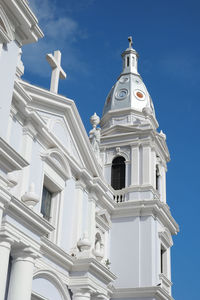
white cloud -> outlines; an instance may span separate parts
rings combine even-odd
[[[23,54],[22,59],[25,65],[25,73],[27,69],[32,73],[44,77],[46,77],[50,72],[49,66],[45,59],[45,55],[48,53],[52,53],[53,51],[58,49],[62,51],[62,65],[67,73],[69,71],[75,71],[77,68],[83,72],[87,74],[87,66],[83,63],[81,59],[77,41],[83,39],[87,38],[87,33],[80,29],[79,25],[77,21],[70,17],[65,15],[66,13],[63,7],[56,5],[56,2],[53,0],[29,0],[31,7],[36,15],[39,21],[39,25],[43,31],[45,36],[43,39],[39,40],[39,42],[34,44],[25,46],[23,49]]]

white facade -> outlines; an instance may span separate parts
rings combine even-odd
[[[123,62],[123,71],[108,96],[101,121],[95,113],[90,119],[93,127],[88,138],[75,104],[72,100],[57,94],[59,78],[65,78],[66,74],[61,67],[61,56],[59,50],[46,56],[53,69],[50,92],[21,80],[24,69],[21,59],[21,49],[24,44],[35,42],[44,36],[26,0],[0,0],[0,89],[1,93],[0,122],[0,248],[0,300],[68,300],[113,299],[158,300],[171,299],[171,276],[170,249],[173,243],[171,238],[179,229],[166,203],[166,187],[165,176],[169,154],[163,132],[157,132],[158,125],[151,98],[137,70],[137,53],[132,47],[132,41],[129,37],[129,48],[122,54]],[[113,189],[113,161],[117,158],[122,158],[124,171],[123,187]],[[100,121],[101,129],[97,127]]]

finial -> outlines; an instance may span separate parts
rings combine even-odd
[[[90,121],[94,129],[95,128],[96,130],[96,126],[99,124],[100,120],[99,116],[96,114],[96,112],[91,116]]]
[[[128,38],[129,44],[129,48],[132,48],[133,43],[132,36],[129,36]]]

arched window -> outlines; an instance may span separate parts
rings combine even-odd
[[[119,190],[125,187],[125,158],[121,156],[117,156],[119,157],[114,158],[112,162],[111,179],[111,183],[112,187],[116,190]]]

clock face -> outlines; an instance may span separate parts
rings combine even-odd
[[[128,90],[126,89],[122,89],[120,90],[116,93],[116,97],[118,100],[122,100],[126,98],[128,94]]]
[[[141,100],[145,100],[145,93],[143,91],[139,90],[135,90],[134,92],[134,96],[135,95],[137,99],[141,101]]]

